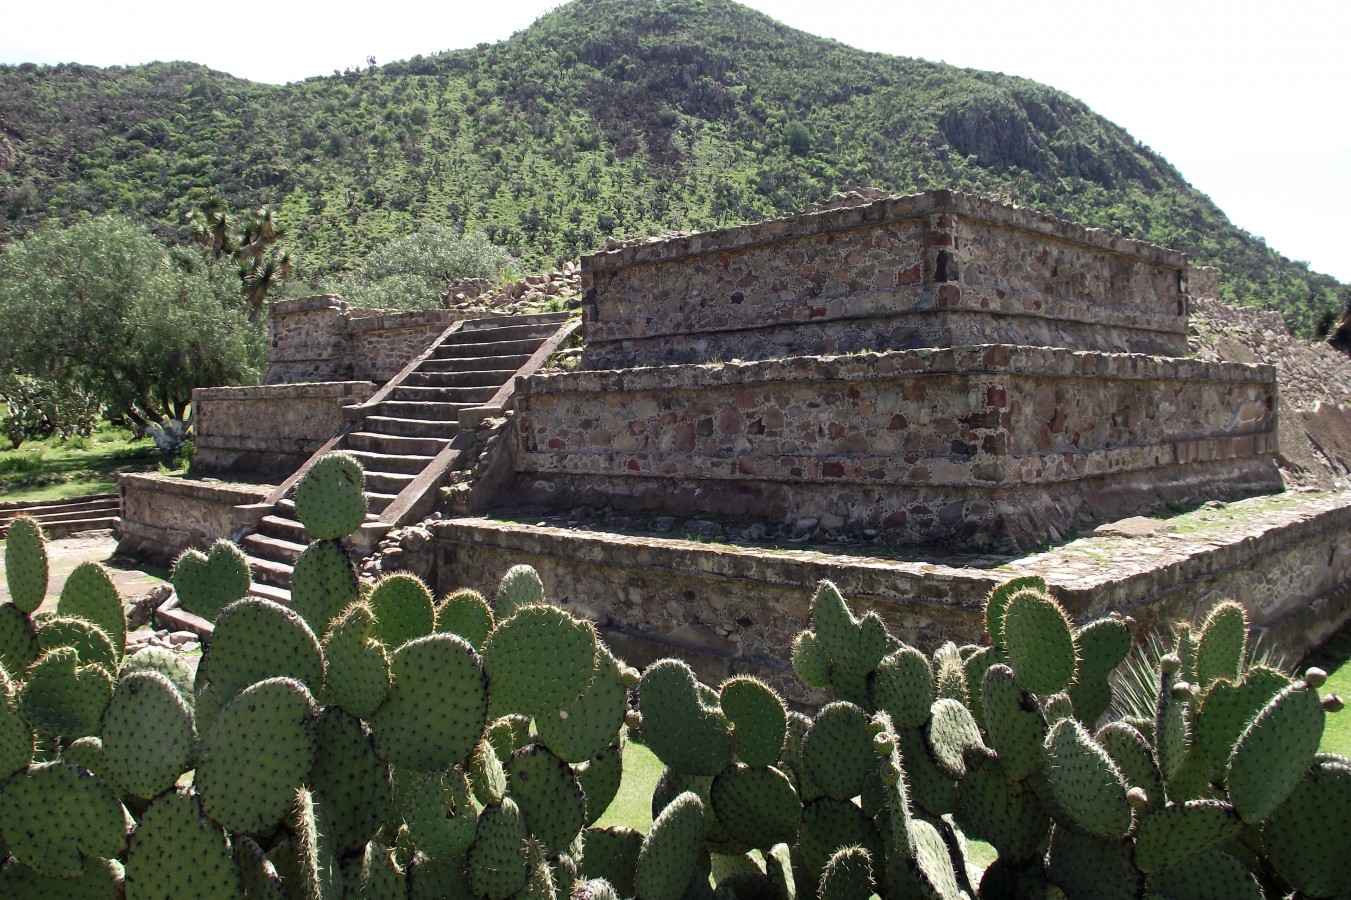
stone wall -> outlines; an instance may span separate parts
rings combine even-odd
[[[588,505],[640,511],[699,512],[777,523],[811,517],[829,531],[881,533],[893,542],[995,547],[1032,547],[1117,513],[1146,511],[1163,503],[1237,497],[1281,487],[1274,465],[1276,406],[1271,368],[1031,347],[984,346],[694,366],[553,374],[523,379],[517,390],[517,499],[556,507]]]
[[[354,378],[382,383],[393,377],[412,360],[428,348],[432,340],[454,322],[465,317],[463,313],[443,309],[402,312],[382,310],[352,310],[349,328],[351,339]]]
[[[929,651],[948,639],[961,643],[981,638],[983,599],[993,585],[1018,575],[1041,574],[1078,623],[1118,610],[1136,617],[1139,634],[1178,619],[1200,620],[1219,599],[1234,598],[1246,606],[1255,628],[1296,659],[1336,630],[1351,614],[1351,493],[1254,498],[1220,509],[1204,508],[1172,519],[1148,536],[1093,536],[1018,561],[999,557],[887,558],[816,551],[709,545],[647,534],[626,536],[475,518],[433,523],[438,593],[466,585],[489,593],[510,566],[526,562],[539,570],[547,597],[595,620],[620,655],[635,665],[669,654],[688,659],[709,684],[744,671],[762,676],[795,699],[810,700],[788,670],[791,638],[808,623],[810,595],[821,578],[835,582],[857,614],[877,610],[894,634]]]
[[[198,389],[193,392],[194,425],[196,449],[191,468],[192,477],[248,474],[283,479],[344,428],[343,407],[367,400],[378,386],[371,381],[341,381],[247,387]]]
[[[184,549],[207,547],[217,539],[230,537],[238,525],[235,506],[262,502],[272,492],[274,485],[233,483],[210,480],[193,480],[149,474],[124,474],[119,477],[121,518],[116,530],[119,540],[117,552],[168,567]]]
[[[993,343],[1002,343],[1183,356],[1186,352],[1186,257],[1182,254],[1020,209],[942,190],[621,248],[582,258],[587,369]]]

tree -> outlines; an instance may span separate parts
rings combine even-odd
[[[114,216],[82,220],[67,228],[51,221],[29,237],[4,247],[0,256],[0,369],[64,384],[95,397],[112,417],[124,416],[151,433],[171,433],[188,418],[192,388],[254,381],[266,357],[265,339],[261,329],[247,321],[236,281],[230,273],[205,266],[194,254],[170,251],[144,228]]]
[[[348,302],[357,307],[418,309],[440,307],[442,296],[449,284],[463,278],[494,278],[513,267],[516,261],[507,250],[491,243],[484,235],[477,233],[460,236],[454,229],[442,226],[429,228],[406,238],[392,242],[369,253],[359,272],[341,281],[336,287]]]

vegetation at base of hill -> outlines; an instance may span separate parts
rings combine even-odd
[[[463,278],[499,279],[512,271],[517,261],[504,248],[494,245],[481,232],[460,236],[447,226],[429,226],[408,237],[392,241],[370,252],[357,272],[334,280],[326,286],[328,290],[341,294],[350,305],[366,308],[434,308],[441,305],[441,298],[448,284]]]
[[[357,267],[370,250],[433,223],[485,235],[518,254],[524,268],[541,268],[596,248],[607,238],[736,224],[798,209],[847,186],[869,186],[900,192],[950,185],[1187,251],[1196,263],[1220,266],[1225,300],[1277,309],[1303,334],[1351,297],[1351,289],[1284,257],[1239,228],[1165,160],[1069,95],[1025,79],[864,52],[796,31],[728,0],[574,0],[506,41],[276,86],[254,84],[189,63],[157,63],[129,68],[0,66],[0,236],[27,234],[50,216],[70,220],[79,210],[134,212],[167,236],[181,233],[183,210],[219,194],[236,209],[271,204],[288,224],[304,277],[314,284]]]
[[[63,439],[56,437],[26,442],[19,449],[0,439],[0,503],[52,501],[116,491],[118,473],[154,471],[163,464],[164,457],[149,438],[137,436],[129,429],[103,422],[92,429],[89,435]],[[174,467],[181,467],[186,462],[175,460]]]

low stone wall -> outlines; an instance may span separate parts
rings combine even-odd
[[[1001,343],[1182,356],[1186,354],[1186,255],[1021,209],[946,191],[937,191],[621,248],[582,258],[587,368],[606,368],[974,344]]]
[[[778,524],[808,517],[842,533],[879,532],[890,541],[976,547],[1029,548],[1115,514],[1145,511],[1164,503],[1243,496],[1281,488],[1275,465],[1275,389],[1271,367],[997,345],[697,366],[541,375],[522,380],[517,390],[516,502],[739,517]]]
[[[352,309],[349,327],[354,378],[383,383],[393,377],[409,362],[428,348],[430,342],[456,320],[464,317],[462,313],[444,309],[403,312]]]
[[[875,609],[895,635],[930,651],[945,641],[976,642],[983,632],[983,599],[994,585],[1019,575],[1041,574],[1078,623],[1118,610],[1136,617],[1138,635],[1177,619],[1200,620],[1219,599],[1232,598],[1245,605],[1255,627],[1296,659],[1333,633],[1351,614],[1351,491],[1338,494],[1263,497],[1174,517],[1153,535],[1091,537],[1022,559],[981,556],[890,559],[837,553],[703,544],[651,535],[620,535],[481,519],[446,520],[432,525],[437,560],[435,582],[439,594],[467,585],[489,593],[511,565],[527,563],[539,570],[547,597],[595,620],[620,655],[636,665],[667,654],[688,659],[709,684],[742,672],[763,676],[792,698],[811,701],[788,670],[792,636],[808,625],[810,597],[821,578],[835,582],[858,614]]]
[[[325,443],[344,428],[343,407],[363,402],[374,393],[378,385],[369,381],[341,381],[247,387],[198,389],[193,392],[193,414],[196,452],[192,461],[191,475],[221,477],[246,474],[283,480]]]
[[[348,332],[349,310],[342,298],[336,295],[322,295],[312,297],[274,302],[269,307],[269,364],[265,382],[271,384],[310,381],[337,381],[353,379],[351,340]]]
[[[210,480],[195,480],[148,474],[126,474],[119,477],[121,520],[116,530],[119,540],[117,552],[168,567],[184,549],[207,547],[217,539],[230,537],[237,525],[234,506],[261,502],[272,492],[274,485],[233,483]]]

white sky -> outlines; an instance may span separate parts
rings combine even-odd
[[[1160,153],[1242,227],[1293,259],[1309,261],[1314,269],[1351,282],[1345,210],[1351,209],[1351,118],[1346,109],[1351,85],[1351,4],[1343,0],[1289,0],[1279,3],[1244,0],[1137,0],[1129,4],[1057,0],[987,0],[926,4],[879,0],[747,0],[748,5],[794,27],[868,50],[1029,77],[1074,95]],[[186,59],[251,80],[282,83],[364,64],[369,55],[380,63],[507,38],[556,5],[545,0],[351,2],[347,0],[288,0],[262,6],[189,7],[164,0],[7,0],[0,22],[0,62],[78,62],[100,66]]]

